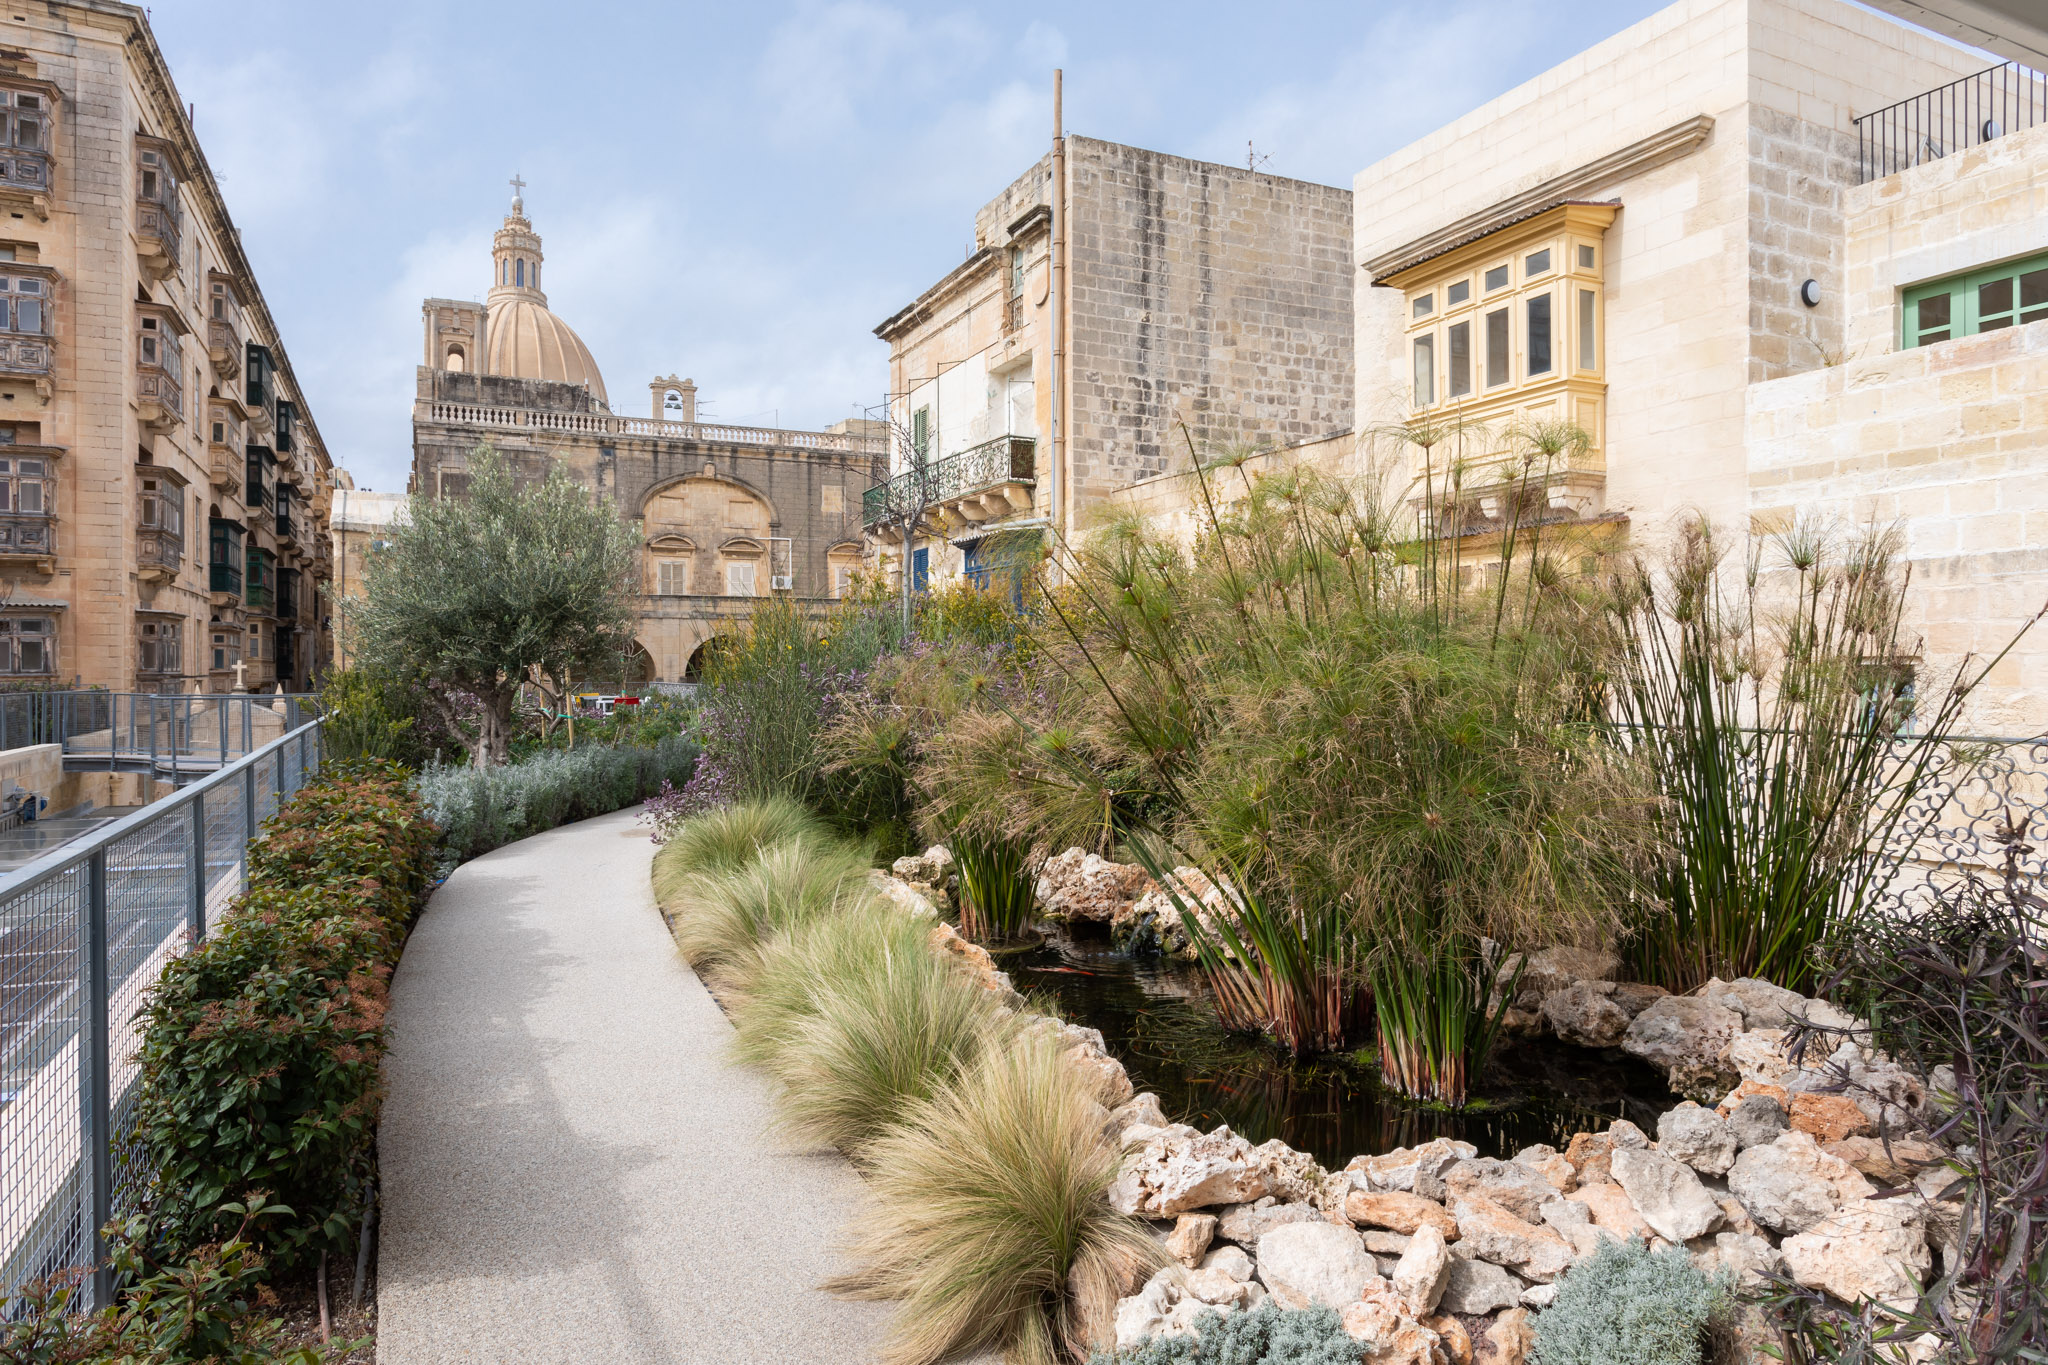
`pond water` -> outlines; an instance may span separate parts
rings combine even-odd
[[[1042,947],[998,959],[1020,990],[1049,998],[1069,1021],[1099,1029],[1139,1090],[1156,1092],[1169,1117],[1208,1130],[1221,1123],[1255,1143],[1277,1137],[1335,1170],[1351,1158],[1444,1137],[1472,1142],[1483,1156],[1508,1157],[1525,1146],[1544,1142],[1562,1149],[1570,1136],[1625,1117],[1654,1134],[1657,1115],[1679,1103],[1658,1072],[1634,1058],[1554,1043],[1510,1040],[1498,1048],[1475,1093],[1480,1103],[1458,1113],[1404,1103],[1380,1087],[1375,1066],[1337,1055],[1301,1061],[1256,1038],[1224,1032],[1217,1024],[1198,971],[1183,963],[1117,952],[1106,938],[1056,928]]]

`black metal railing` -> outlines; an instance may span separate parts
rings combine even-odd
[[[906,471],[865,491],[863,498],[864,525],[873,527],[921,506],[927,508],[1007,483],[1030,485],[1035,483],[1035,440],[1024,436],[1002,436],[982,443],[950,457]]]
[[[1993,140],[2003,135],[2048,123],[2048,77],[2016,62],[2009,62],[1937,88],[1856,119],[1859,147],[1859,182],[1866,183]]]

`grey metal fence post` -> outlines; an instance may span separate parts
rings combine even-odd
[[[188,923],[192,939],[196,942],[203,939],[207,929],[205,915],[207,891],[207,840],[205,807],[206,793],[201,789],[192,801],[192,822],[194,879],[188,915]]]
[[[85,1145],[82,1160],[85,1210],[90,1221],[86,1242],[92,1262],[92,1308],[97,1309],[112,1303],[112,1273],[101,1231],[112,1218],[112,1124],[110,1086],[110,1019],[107,916],[107,849],[104,845],[90,853],[86,868],[87,880],[84,977],[79,1022],[81,1098]]]
[[[242,751],[245,756],[253,751],[253,709],[250,697],[243,697],[239,703],[242,717]]]
[[[256,799],[257,791],[254,761],[249,761],[244,771],[244,801],[246,836],[248,842],[253,843],[256,837],[258,824]],[[246,886],[246,858],[245,856],[243,881]]]

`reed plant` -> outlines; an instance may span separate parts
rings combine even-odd
[[[1969,753],[1952,743],[1972,691],[2013,645],[1987,661],[1967,659],[1947,678],[1932,678],[1914,664],[1920,648],[1903,626],[1909,580],[1895,530],[1873,526],[1853,531],[1805,519],[1773,535],[1753,537],[1733,569],[1727,547],[1703,520],[1684,526],[1663,566],[1634,562],[1615,577],[1616,661],[1611,705],[1620,744],[1636,749],[1655,778],[1667,860],[1625,944],[1637,976],[1679,992],[1714,977],[1761,977],[1795,990],[1811,989],[1817,948],[1855,923],[1882,882],[1892,844],[1935,786],[1952,778]]]
[[[671,932],[685,959],[719,989],[745,991],[759,969],[762,954],[771,936],[801,924],[844,911],[876,895],[867,881],[868,859],[865,849],[824,838],[794,838],[763,849],[743,866],[694,874],[671,903]]]
[[[1105,1198],[1120,1156],[1103,1132],[1100,1096],[1061,1055],[1058,1040],[1041,1030],[981,1053],[975,1061],[868,1146],[866,1161],[871,1210],[855,1232],[849,1249],[858,1267],[829,1286],[852,1297],[902,1301],[893,1337],[882,1358],[892,1365],[923,1365],[984,1348],[1000,1348],[1015,1365],[1043,1365],[1082,1357],[1113,1339],[1114,1304],[1164,1260],[1163,1250],[1141,1223],[1113,1212]]]
[[[1025,839],[971,829],[956,830],[949,844],[956,864],[961,890],[960,926],[967,936],[978,941],[1013,942],[1028,934],[1035,909],[1035,877],[1030,867],[1030,848]]]

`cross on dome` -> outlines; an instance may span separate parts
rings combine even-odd
[[[523,216],[523,197],[522,192],[527,183],[516,172],[514,177],[508,182],[514,189],[512,208],[514,214]]]

